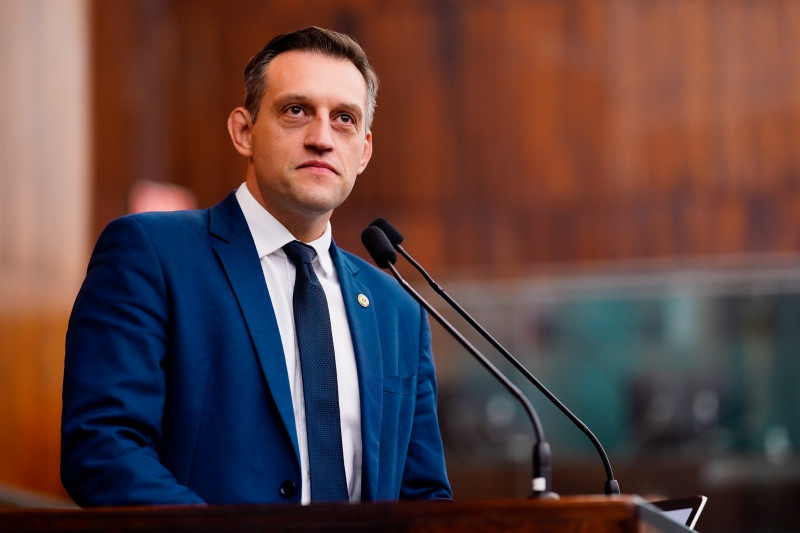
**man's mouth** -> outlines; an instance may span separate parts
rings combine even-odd
[[[338,175],[337,170],[330,164],[326,162],[317,160],[313,160],[302,163],[298,168],[305,169],[323,171],[328,171]]]

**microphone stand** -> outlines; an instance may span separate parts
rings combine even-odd
[[[388,228],[395,237],[390,243],[414,268],[420,272],[434,290],[474,328],[544,395],[587,436],[597,451],[603,463],[607,479],[604,486],[604,492],[608,495],[620,495],[619,483],[614,477],[609,459],[599,440],[588,427],[588,426],[575,415],[526,368],[480,324],[441,287],[411,255],[407,253],[401,245],[402,237],[396,229],[384,219],[377,219],[372,225],[384,231]]]
[[[543,428],[530,402],[514,384],[504,375],[414,289],[408,283],[395,268],[396,254],[387,236],[381,228],[369,226],[362,232],[361,240],[378,267],[389,269],[400,285],[497,379],[504,385],[506,389],[522,403],[532,424],[536,439],[532,453],[532,475],[531,498],[549,499],[558,498],[557,494],[551,492],[551,473],[550,448],[545,439]]]
[[[522,403],[533,426],[536,437],[532,452],[532,488],[529,498],[550,499],[555,499],[559,496],[551,490],[551,460],[550,446],[545,440],[543,428],[530,402],[514,384],[505,376],[436,310],[402,277],[392,263],[387,261],[385,268],[388,268],[404,289],[432,316],[498,380]]]

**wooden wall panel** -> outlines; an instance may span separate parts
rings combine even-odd
[[[743,202],[754,191],[768,203],[781,197],[780,183],[794,180],[797,164],[788,148],[798,111],[790,65],[797,52],[792,47],[790,3],[617,2],[589,2],[347,2],[334,9],[245,2],[222,6],[213,2],[97,3],[95,9],[96,40],[111,27],[118,38],[116,19],[140,21],[143,27],[131,34],[132,43],[151,43],[129,51],[140,56],[134,65],[154,71],[160,91],[147,92],[146,105],[134,112],[149,134],[114,145],[152,164],[136,173],[190,185],[206,205],[237,184],[241,165],[229,147],[221,124],[240,93],[239,71],[247,56],[274,32],[314,23],[351,31],[365,44],[383,80],[376,126],[376,156],[350,201],[335,220],[348,231],[338,239],[357,243],[357,232],[373,213],[392,216],[431,262],[450,267],[481,267],[491,272],[509,264],[525,265],[531,262],[793,249],[793,237],[757,239],[741,233],[760,223],[758,206],[747,209],[746,223],[684,238],[682,209],[694,203],[696,214]],[[114,181],[117,201],[105,204],[98,225],[119,212],[129,175]],[[96,79],[112,96],[118,94],[106,69],[113,63],[98,56]],[[118,167],[120,158],[100,149],[98,162]],[[98,194],[112,185],[99,172]],[[127,63],[113,62],[116,71],[130,71]],[[734,196],[729,202],[717,198],[722,191]],[[721,211],[710,220],[729,220]],[[100,145],[112,139],[100,134]]]
[[[67,320],[67,312],[47,314],[28,311],[11,315],[5,312],[0,314],[0,338],[3,342],[0,364],[0,419],[2,426],[0,437],[0,481],[53,493],[63,493],[59,478],[59,434],[61,407],[60,395],[63,372],[63,342]]]
[[[88,1],[55,2],[44,0],[4,0],[0,2],[0,494],[5,482],[51,492],[62,492],[58,474],[60,401],[64,338],[69,307],[86,266],[88,251],[89,203],[88,42]]]
[[[242,163],[230,147],[223,120],[241,98],[240,70],[250,55],[275,33],[315,24],[350,32],[365,45],[382,79],[375,129],[375,156],[348,203],[335,215],[338,242],[359,252],[358,234],[373,216],[383,215],[396,223],[407,236],[409,246],[434,268],[493,276],[519,273],[531,267],[563,262],[694,255],[797,251],[798,158],[795,152],[800,114],[799,44],[793,28],[800,22],[800,7],[788,0],[714,2],[686,0],[591,0],[393,1],[230,2],[178,1],[94,2],[95,76],[97,119],[96,228],[123,212],[127,188],[137,176],[172,181],[194,189],[202,205],[209,205],[241,181]]]

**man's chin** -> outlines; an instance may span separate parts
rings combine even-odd
[[[326,213],[340,206],[347,198],[349,191],[342,191],[339,182],[336,187],[328,186],[321,184],[305,188],[300,193],[297,198],[300,204],[306,207],[309,211],[319,213]]]
[[[335,197],[324,197],[315,196],[311,197],[305,197],[300,200],[299,205],[300,210],[306,214],[311,218],[316,218],[321,216],[330,215],[332,211],[338,207],[343,203],[345,198]]]

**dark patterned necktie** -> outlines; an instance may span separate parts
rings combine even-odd
[[[293,303],[296,335],[300,356],[305,404],[308,451],[311,475],[311,502],[349,501],[344,467],[336,370],[329,310],[323,289],[312,267],[312,262],[316,254],[314,248],[294,240],[283,247],[287,257],[296,265],[296,279],[294,288]]]

